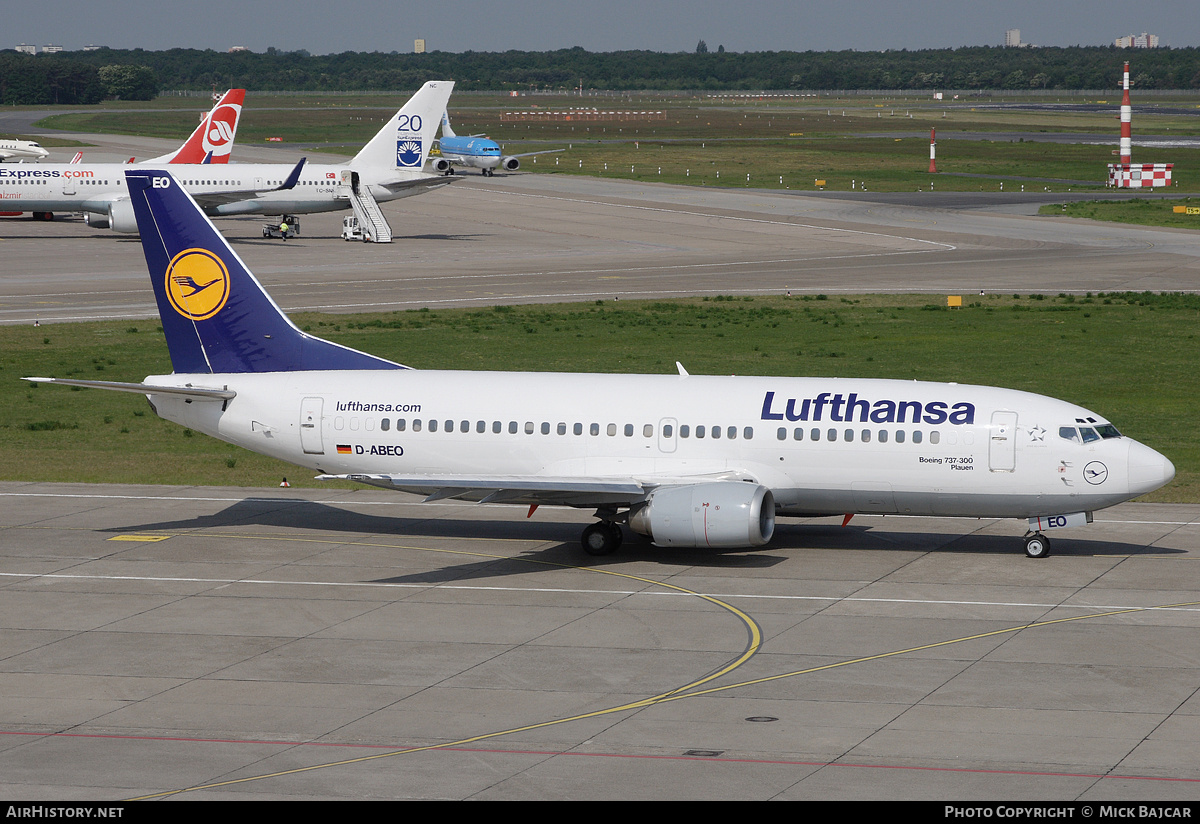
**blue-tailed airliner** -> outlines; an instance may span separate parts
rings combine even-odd
[[[498,143],[482,135],[457,136],[450,125],[448,113],[442,112],[442,136],[438,141],[439,155],[430,156],[430,165],[436,171],[448,175],[454,175],[454,164],[480,169],[483,176],[492,176],[496,168],[502,168],[507,171],[517,171],[520,167],[520,158],[542,154],[559,153],[566,150],[560,149],[548,150],[511,155],[504,155]]]
[[[983,386],[881,379],[708,376],[687,374],[574,374],[418,370],[309,335],[292,325],[184,188],[165,170],[129,169],[125,175],[174,371],[135,384],[38,377],[30,380],[143,393],[159,416],[239,446],[310,468],[322,479],[345,479],[439,499],[588,508],[598,520],[583,531],[582,547],[594,555],[615,551],[626,527],[665,547],[757,547],[771,541],[777,516],[879,514],[1029,519],[1024,549],[1031,558],[1049,555],[1048,529],[1087,524],[1092,512],[1155,490],[1173,479],[1174,467],[1166,457],[1122,433],[1101,414],[1075,404],[1023,391]]]

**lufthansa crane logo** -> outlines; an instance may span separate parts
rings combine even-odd
[[[1084,468],[1084,478],[1089,484],[1098,485],[1104,482],[1108,476],[1108,470],[1105,464],[1099,461],[1091,461]]]
[[[173,308],[181,315],[195,321],[208,319],[218,313],[225,304],[230,292],[230,276],[224,263],[213,253],[205,249],[193,248],[182,251],[174,257],[167,268],[165,279],[166,295]]]

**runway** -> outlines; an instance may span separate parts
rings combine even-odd
[[[784,522],[768,549],[736,552],[666,551],[635,541],[604,560],[583,555],[576,541],[588,513],[544,507],[529,521],[517,509],[449,503],[422,505],[382,492],[64,485],[0,483],[0,645],[0,792],[22,799],[782,799],[1195,800],[1200,797],[1200,765],[1192,755],[1200,709],[1200,506],[1127,504],[1100,514],[1090,527],[1055,534],[1055,556],[1039,562],[1022,556],[1019,523],[959,519],[856,518],[846,529],[835,519]]]
[[[618,555],[594,560],[577,548],[589,512],[542,507],[528,520],[523,509],[444,502],[426,505],[377,491],[0,484],[0,791],[21,799],[775,799],[1198,800],[1200,767],[1193,755],[1200,709],[1200,506],[1127,504],[1099,514],[1091,527],[1055,531],[1053,558],[1025,559],[1017,521],[869,518],[784,521],[766,550],[737,552],[666,551],[628,540]],[[263,240],[258,217],[217,222],[284,309],[340,312],[707,294],[898,292],[1193,290],[1200,288],[1200,248],[1194,233],[1030,216],[1052,193],[891,195],[712,190],[571,177],[524,174],[460,180],[445,189],[383,206],[398,239],[389,246],[341,242],[339,214],[304,216],[299,240]],[[74,221],[0,220],[0,323],[146,317],[155,313],[138,241]]]

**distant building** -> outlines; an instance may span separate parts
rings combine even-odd
[[[422,38],[414,40],[414,53],[420,54],[426,52],[426,43],[425,39]]]
[[[37,53],[37,45],[28,45],[23,43],[15,47],[16,51],[19,52],[34,55]]]
[[[94,51],[99,50],[104,47],[90,44],[82,48],[82,51]]]
[[[1005,47],[1018,47],[1022,46],[1020,29],[1014,29],[1005,30]]]
[[[63,51],[63,47],[58,45],[47,45],[43,47],[42,52],[47,54],[52,53],[58,53]]]
[[[1131,35],[1117,38],[1114,42],[1114,46],[1118,48],[1159,48],[1159,36],[1143,32],[1140,36]]]
[[[229,49],[228,53],[250,52],[250,48],[243,46],[234,46]]]

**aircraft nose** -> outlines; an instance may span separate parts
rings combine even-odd
[[[1147,493],[1159,488],[1172,480],[1175,475],[1175,467],[1171,461],[1155,450],[1136,441],[1131,441],[1128,456],[1128,474],[1131,491],[1138,495]]]

